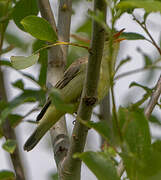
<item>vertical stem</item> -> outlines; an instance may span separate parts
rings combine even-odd
[[[105,98],[101,101],[100,106],[100,118],[101,116],[100,120],[106,121],[111,129],[112,127],[112,122],[110,110],[110,95],[108,92],[108,95],[104,97]],[[101,148],[104,143],[104,140],[101,136]]]
[[[38,0],[41,14],[48,22],[52,24],[53,28],[58,34],[58,38],[61,40],[65,41],[69,41],[70,28],[71,20],[71,12],[72,0],[63,0],[59,1],[59,7],[58,22],[58,26],[56,27],[54,16],[50,6],[49,0]],[[68,136],[66,124],[65,117],[63,117],[51,128],[50,133],[53,147],[54,155],[58,169],[58,174],[60,174],[61,167],[60,169],[61,164],[62,160],[63,160],[67,153],[69,144],[69,138]],[[66,62],[67,51],[67,47],[56,46],[49,49],[48,62],[48,77],[47,82],[49,82],[54,86],[59,79],[63,76],[64,69]]]
[[[25,176],[22,162],[21,161],[20,153],[19,152],[18,143],[14,129],[13,130],[8,119],[6,119],[3,125],[2,130],[3,128],[3,133],[6,140],[9,139],[15,140],[17,142],[17,146],[15,150],[12,154],[10,154],[11,161],[16,174],[16,179],[19,180],[25,180]],[[2,100],[7,101],[7,96],[5,86],[4,80],[3,73],[0,66],[0,98],[2,98]],[[4,36],[5,32],[8,22],[5,22],[0,24],[1,28],[0,41],[0,53],[2,50],[4,40]],[[8,0],[6,4],[6,8],[4,14],[5,16],[7,13],[7,12],[9,4],[9,0]]]
[[[145,109],[144,113],[147,118],[149,118],[154,108],[157,103],[159,96],[160,98],[161,92],[161,74],[159,78],[159,79],[156,85],[156,87],[153,93],[147,106]]]
[[[92,110],[94,103],[88,104],[87,101],[94,100],[96,95],[98,82],[99,80],[100,67],[104,44],[104,37],[105,33],[103,27],[98,23],[94,20],[93,19],[92,34],[91,49],[92,53],[89,56],[87,69],[86,74],[85,82],[81,98],[81,101],[78,110],[77,120],[75,125],[73,130],[71,142],[69,150],[66,158],[64,161],[62,169],[61,179],[66,180],[80,180],[81,168],[81,160],[79,159],[75,159],[74,160],[73,155],[78,152],[83,152],[86,141],[87,134],[89,129],[82,124],[78,121],[80,118],[81,119],[85,121],[89,121],[91,116]],[[106,4],[104,0],[94,0],[94,10],[97,14],[97,10],[103,12],[104,22],[106,22]],[[92,73],[95,72],[94,74]]]
[[[15,132],[10,125],[10,123],[8,119],[6,119],[3,125],[3,132],[6,140],[9,139],[15,140],[17,142],[17,146],[14,152],[12,153],[14,154],[10,154],[11,161],[16,174],[16,180],[25,180],[25,176],[23,166],[22,164],[20,155],[18,145],[18,141],[17,141]],[[4,84],[3,74],[1,70],[1,67],[0,69],[0,96],[4,101],[8,101],[7,100],[6,92]]]

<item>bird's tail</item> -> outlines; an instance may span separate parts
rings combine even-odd
[[[44,115],[41,120],[40,120],[38,125],[36,129],[28,139],[24,145],[24,150],[29,151],[33,149],[41,139],[46,133],[65,113],[58,110],[52,105],[49,106],[51,107],[49,107]]]
[[[43,135],[42,133],[41,135],[38,131],[38,129],[36,129],[28,139],[24,145],[24,150],[29,151],[33,149],[40,140]]]

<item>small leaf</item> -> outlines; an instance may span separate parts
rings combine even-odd
[[[161,122],[160,119],[153,115],[151,115],[148,119],[150,122],[155,124],[161,126]]]
[[[114,144],[113,134],[112,130],[109,126],[107,122],[103,121],[97,122],[96,123],[91,121],[88,122],[80,120],[81,122],[81,123],[90,128],[92,128],[98,132],[103,138],[105,138],[106,141],[110,144]]]
[[[37,1],[33,0],[21,0],[17,3],[16,4],[13,11],[13,19],[15,23],[20,29],[24,31],[24,28],[21,23],[20,23],[23,18],[30,15],[37,15],[38,13]]]
[[[24,90],[24,83],[22,79],[17,80],[16,82],[12,83],[13,86],[19,89]]]
[[[11,62],[4,60],[0,60],[0,66],[7,66],[12,67],[12,66]]]
[[[9,33],[11,32],[6,32],[5,35],[5,40],[6,40],[8,44],[13,45],[15,47],[19,48],[24,51],[27,49],[28,44],[25,42],[27,41],[25,41],[19,37],[18,36],[17,34]]]
[[[140,158],[146,157],[148,155],[151,144],[151,140],[148,122],[144,115],[144,114],[143,110],[138,108],[134,109],[129,109],[120,107],[118,115],[121,129],[124,139],[128,145],[130,149],[131,152],[135,154]]]
[[[50,175],[50,180],[59,180],[59,177],[57,172],[53,173]]]
[[[88,9],[88,13],[89,17],[90,17],[95,20],[95,21],[101,25],[102,25],[102,26],[108,33],[110,31],[109,27],[107,25],[104,21],[104,16],[102,12],[98,10],[96,12],[89,10]]]
[[[8,103],[6,101],[2,100],[0,102],[0,108],[1,112],[4,108],[8,107]]]
[[[149,88],[140,84],[136,82],[132,82],[129,86],[129,88],[137,86],[135,87],[139,87],[143,89],[148,93],[152,93],[152,89]]]
[[[122,34],[121,32],[120,38],[124,38],[128,40],[145,40],[145,37],[142,35],[138,33],[128,32],[123,32]]]
[[[15,128],[22,120],[23,118],[24,117],[18,114],[9,114],[8,118],[10,122],[12,128]]]
[[[152,150],[152,147],[145,159],[143,159],[137,156],[137,155],[130,152],[124,149],[123,153],[121,153],[126,171],[130,180],[159,180],[161,177],[161,160],[160,162],[161,157],[161,153],[157,150],[154,147]]]
[[[82,23],[84,24],[82,24],[78,27],[76,31],[77,33],[81,32],[85,33],[90,37],[91,36],[91,32],[92,20],[89,18],[87,19]]]
[[[20,71],[19,71],[23,76],[27,78],[31,81],[32,81],[37,84],[37,81],[34,76],[28,73],[27,73]]]
[[[131,59],[132,58],[128,57],[125,59],[121,60],[119,64],[116,68],[115,72],[116,72],[125,64],[131,60]]]
[[[16,146],[16,141],[14,140],[9,139],[3,144],[2,148],[3,146],[3,149],[12,154],[15,150],[17,145]]]
[[[11,62],[13,67],[18,70],[27,68],[31,66],[37,62],[39,58],[39,54],[34,54],[36,55],[27,56],[29,57],[19,56],[11,56]]]
[[[47,49],[45,49],[39,52],[40,55],[39,60],[38,62],[42,65],[41,66],[38,80],[38,83],[43,89],[46,85],[47,72],[48,60],[48,56]],[[47,44],[45,42],[40,40],[36,40],[33,44],[32,49],[33,47],[33,52],[34,52],[43,47],[45,47],[43,46]]]
[[[157,141],[153,142],[152,146],[154,147],[152,148],[159,152],[161,153],[161,140],[155,140]]]
[[[54,43],[55,42],[58,40],[56,33],[53,29],[51,25],[44,19],[36,16],[28,16],[24,18],[21,22],[21,23],[24,27],[26,31],[32,35],[34,37],[38,39]]]
[[[152,59],[147,53],[143,52],[141,48],[137,48],[137,50],[140,54],[141,52],[142,57],[143,55],[144,61],[144,67],[146,67],[153,64],[153,60]]]
[[[0,173],[0,180],[15,180],[15,176],[13,172],[11,171],[5,170],[1,170]]]
[[[50,94],[51,98],[52,98],[52,102],[55,106],[55,107],[61,111],[67,112],[72,114],[72,113],[76,112],[76,106],[73,104],[65,103],[61,97],[61,94],[59,90],[55,88],[52,88],[52,90]]]
[[[160,11],[161,13],[161,2],[159,1],[150,1],[152,0],[147,1],[133,0],[127,0],[125,1],[120,1],[122,2],[118,3],[117,8],[120,9],[124,10],[132,8],[132,9],[135,8],[144,8],[146,12],[156,12]]]
[[[7,107],[2,110],[4,111],[1,111],[0,116],[0,125],[2,125],[7,117],[8,117],[15,108],[20,105],[27,102],[31,102],[31,100],[35,102],[36,100],[40,102],[41,103],[39,104],[44,103],[45,99],[45,92],[42,90],[36,90],[26,89],[28,90],[24,90],[24,92],[18,96],[14,98],[11,102],[9,102]]]
[[[112,161],[105,153],[101,152],[94,152],[88,151],[90,152],[85,152],[80,154],[76,154],[75,153],[74,158],[79,158],[83,160],[83,161],[88,167],[95,175],[98,179],[99,180],[117,180],[121,179],[117,176],[116,169],[113,162]]]

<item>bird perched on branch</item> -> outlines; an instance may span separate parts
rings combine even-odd
[[[77,60],[73,63],[70,66],[65,72],[63,78],[59,81],[57,83],[54,87],[59,89],[61,96],[61,97],[65,103],[76,103],[75,110],[74,110],[76,113],[78,106],[78,101],[80,98],[83,87],[86,71],[88,61],[88,57],[82,57]],[[61,110],[56,108],[50,99],[49,99],[38,116],[37,117],[37,121],[39,121],[38,125],[35,130],[30,137],[29,137],[24,146],[24,150],[28,151],[32,150],[44,135],[66,112],[62,111]],[[113,36],[113,55],[112,59],[110,59],[109,54],[109,42],[107,38],[105,41],[103,53],[101,64],[100,75],[98,84],[97,95],[98,103],[108,92],[110,85],[109,63],[112,68],[114,72],[114,69],[116,57],[118,53],[120,41],[124,39],[119,39],[119,37],[123,30],[120,31]]]

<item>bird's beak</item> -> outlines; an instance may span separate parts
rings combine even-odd
[[[122,33],[125,29],[124,27],[123,29],[122,29],[118,32],[115,34],[114,33],[113,39],[114,37],[114,42],[118,42],[118,43],[124,40],[127,40],[124,38],[119,38]]]

